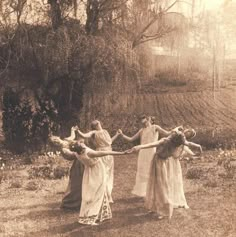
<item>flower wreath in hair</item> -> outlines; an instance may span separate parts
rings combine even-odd
[[[75,153],[82,154],[83,153],[85,149],[85,145],[83,143],[76,141],[72,142],[70,145],[70,150],[73,152],[77,152]]]

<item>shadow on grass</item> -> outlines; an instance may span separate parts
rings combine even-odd
[[[60,204],[60,202],[55,202],[51,203],[42,204],[28,205],[21,206],[9,207],[2,207],[0,211],[9,211],[13,210],[28,209],[36,208],[41,207],[46,207],[53,208],[60,207],[61,202]]]
[[[113,212],[113,218],[110,220],[104,222],[97,226],[92,226],[82,225],[77,222],[75,222],[68,224],[55,226],[39,231],[30,233],[26,236],[35,236],[33,237],[41,236],[64,235],[68,236],[83,237],[103,236],[102,232],[111,230],[111,229],[115,230],[115,229],[119,230],[119,229],[140,224],[147,222],[154,222],[158,221],[154,216],[143,214],[144,210],[140,208],[131,208],[129,209],[121,210]],[[46,215],[58,215],[60,210],[52,210],[52,212]],[[43,215],[45,213],[38,213],[34,216]],[[60,223],[63,221],[61,219]]]
[[[34,220],[36,219],[38,220],[46,218],[54,217],[61,220],[68,218],[71,218],[71,216],[79,215],[79,211],[75,209],[75,210],[60,209],[58,202],[57,205],[45,205],[46,207],[50,207],[50,209],[42,210],[38,210],[30,211],[26,214],[15,216],[16,217],[18,221],[30,220]],[[8,221],[8,218],[3,218],[0,220],[4,222]],[[32,207],[28,207],[29,209]],[[38,207],[37,205],[36,207]]]
[[[115,203],[122,204],[120,203],[125,204],[132,204],[138,202],[143,202],[144,204],[144,198],[140,197],[133,197],[129,198],[125,198],[117,199],[116,198]]]

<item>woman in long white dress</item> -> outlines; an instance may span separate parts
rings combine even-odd
[[[153,147],[149,149],[140,150],[138,155],[137,166],[136,179],[135,184],[131,193],[140,197],[145,197],[146,194],[147,184],[149,176],[149,172],[152,159],[155,153],[156,149],[157,148]],[[132,142],[138,139],[140,139],[140,144],[145,144],[153,142],[158,140],[159,136],[159,132],[161,135],[166,136],[170,134],[171,133],[167,131],[160,127],[160,126],[152,124],[151,117],[145,115],[141,117],[141,121],[143,128],[140,129],[134,136],[130,137],[126,135],[121,130],[117,131],[120,132],[123,138],[127,141]]]
[[[107,180],[107,173],[106,168],[101,158],[97,157],[103,157],[109,155],[121,155],[125,154],[124,152],[108,151],[95,151],[89,148],[83,143],[78,142],[68,149],[67,148],[63,149],[64,154],[73,155],[84,165],[84,169],[82,187],[82,200],[78,222],[82,224],[92,225],[96,225],[104,220],[111,219],[112,215],[108,197]]]
[[[112,149],[112,144],[115,140],[115,139],[121,134],[117,133],[111,138],[111,137],[107,130],[103,129],[101,124],[99,120],[95,120],[91,123],[91,127],[92,131],[85,133],[81,132],[78,128],[77,133],[83,138],[91,138],[95,147],[97,151],[111,151]],[[107,176],[107,180],[108,198],[109,202],[113,203],[112,194],[114,178],[114,160],[112,155],[107,155],[101,158],[101,159],[104,164],[106,170]]]
[[[173,211],[173,207],[174,207],[172,199],[171,188],[168,169],[168,158],[172,156],[176,149],[178,147],[182,145],[189,146],[197,148],[201,150],[201,146],[197,144],[187,141],[185,137],[183,132],[180,132],[177,127],[172,133],[169,137],[160,140],[155,142],[143,145],[136,146],[130,151],[138,151],[141,149],[146,149],[154,147],[157,149],[155,154],[152,160],[151,165],[148,182],[146,195],[145,204],[149,211],[157,213],[159,220],[164,216],[171,218]]]
[[[170,189],[170,196],[174,208],[183,208],[188,209],[189,207],[186,200],[184,191],[183,176],[180,161],[184,156],[193,156],[195,155],[189,147],[184,145],[180,145],[182,146],[177,147],[170,158],[168,159],[167,164],[167,169],[169,181]],[[195,130],[191,129],[188,129],[183,132],[188,140],[192,139],[196,134]]]

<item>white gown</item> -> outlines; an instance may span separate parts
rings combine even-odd
[[[156,149],[155,147],[153,148],[140,150],[138,156],[137,167],[136,180],[135,185],[131,193],[141,197],[145,197],[146,195],[147,183],[148,181],[150,168],[151,162],[155,153]],[[157,141],[159,136],[159,133],[156,128],[156,125],[152,125],[150,126],[142,129],[141,134],[141,139],[140,143],[142,144],[146,144],[152,142]]]
[[[108,199],[111,204],[113,202],[112,195],[113,186],[114,178],[114,158],[112,155],[108,155],[100,158],[102,161],[105,167],[107,175],[107,181]],[[109,134],[107,130],[103,129],[95,132],[94,141],[93,141],[97,151],[111,151],[112,149],[111,144],[112,146],[112,139]]]
[[[112,217],[111,209],[109,203],[108,197],[107,180],[107,174],[105,166],[100,158],[89,158],[87,154],[89,152],[89,148],[86,148],[85,152],[81,155],[77,155],[77,159],[84,164],[84,171],[82,185],[82,200],[81,207],[79,215],[79,219],[78,222],[82,224],[93,225],[103,221],[107,219],[111,219]]]
[[[189,207],[186,200],[185,196],[184,191],[183,177],[182,170],[179,158],[180,158],[187,154],[191,155],[191,150],[189,150],[189,148],[185,146],[180,146],[182,147],[177,148],[176,152],[173,155],[173,156],[168,159],[167,164],[167,169],[169,182],[170,190],[170,198],[172,202],[174,208],[182,207],[188,209]]]

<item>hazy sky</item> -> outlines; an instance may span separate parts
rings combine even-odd
[[[206,9],[212,10],[210,9],[216,9],[220,7],[220,5],[224,3],[224,0],[203,0],[203,4],[205,5]]]
[[[202,0],[203,4],[204,4],[206,9],[211,10],[217,10],[221,5],[226,4],[232,2],[236,2],[236,0]]]

